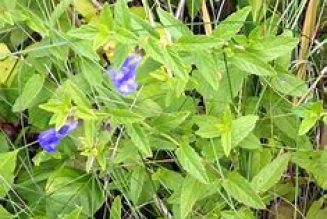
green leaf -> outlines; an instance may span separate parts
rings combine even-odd
[[[255,219],[254,213],[248,208],[241,208],[241,209],[237,211],[233,210],[227,211],[223,211],[221,214],[222,218],[227,219]]]
[[[206,92],[202,92],[205,97],[208,98],[206,105],[209,108],[206,110],[212,111],[216,113],[222,113],[228,104],[228,103],[232,103],[233,98],[237,96],[239,91],[242,89],[244,80],[247,76],[245,72],[243,70],[239,70],[239,69],[232,65],[228,65],[229,72],[227,74],[225,67],[222,67],[221,71],[222,73],[222,78],[219,85],[218,91],[216,92],[209,90]],[[217,66],[224,66],[223,62],[219,62],[221,63],[217,63]],[[205,87],[209,87],[209,85],[205,84]],[[202,83],[203,84],[204,83],[200,81],[200,83]]]
[[[188,79],[188,75],[191,69],[189,66],[186,66],[176,51],[171,47],[166,47],[162,50],[163,54],[163,64],[164,64],[179,78],[184,81],[187,81]]]
[[[10,56],[11,52],[8,48],[6,44],[2,43],[0,43],[0,73],[1,71],[0,78],[0,84],[5,84],[7,80],[10,76],[14,68],[17,61],[17,60],[14,56]]]
[[[185,143],[184,143],[175,151],[178,160],[183,168],[192,176],[197,179],[201,182],[205,184],[208,184],[209,179],[208,178],[205,168],[202,162],[203,162],[201,158],[195,150],[189,145]]]
[[[271,188],[278,182],[286,168],[290,159],[290,154],[286,153],[278,157],[270,163],[267,165],[253,178],[251,183],[253,188],[255,188],[258,192],[262,193],[267,191]]]
[[[223,42],[218,42],[216,41],[218,40],[213,37],[202,35],[183,35],[185,36],[181,36],[174,45],[176,49],[180,50],[191,51],[197,51],[201,50],[202,51],[206,51],[209,49],[218,48],[222,46],[223,44]]]
[[[8,212],[5,208],[0,205],[0,215],[2,219],[12,219],[16,218],[16,217]]]
[[[218,24],[217,28],[213,31],[212,35],[220,39],[227,41],[229,40],[237,34],[243,26],[245,21],[248,16],[250,11],[251,11],[251,7],[245,7],[239,10],[238,10],[223,21],[222,22]]]
[[[226,192],[230,195],[236,200],[250,207],[258,209],[264,209],[265,205],[261,199],[257,194],[254,189],[248,181],[243,177],[237,173],[235,172],[230,172],[225,180],[223,181],[222,185]]]
[[[252,8],[253,20],[255,22],[259,23],[262,18],[266,15],[266,12],[269,7],[267,4],[269,4],[268,2],[260,0],[250,0],[248,1]]]
[[[310,132],[310,129],[314,127],[316,123],[319,119],[319,116],[317,116],[311,115],[313,116],[308,116],[303,119],[299,128],[299,132],[298,133],[301,137],[301,135],[305,135],[309,130]]]
[[[136,15],[132,13],[131,16],[133,20],[139,27],[137,29],[139,34],[143,33],[138,30],[142,30],[148,34],[149,34],[155,38],[160,39],[160,35],[156,30],[156,29],[151,26],[147,21]]]
[[[185,82],[187,82],[189,76],[188,76],[191,69],[191,67],[186,65],[181,58],[175,48],[176,47],[169,46],[161,47],[159,41],[152,38],[151,38],[143,42],[142,46],[151,57],[158,62],[163,64],[173,73],[180,79],[184,81]]]
[[[45,80],[45,76],[40,74],[34,74],[26,83],[21,94],[16,100],[12,108],[13,112],[19,112],[31,107],[34,100],[37,96],[41,90],[43,86],[43,84]]]
[[[240,147],[245,149],[252,150],[261,149],[261,145],[260,140],[257,136],[251,133],[248,136],[242,140],[239,145],[240,145]]]
[[[75,116],[81,119],[86,120],[96,120],[97,118],[96,114],[94,113],[93,109],[87,108],[89,107],[80,106],[76,106],[75,111]]]
[[[323,197],[318,200],[319,201],[314,201],[311,205],[306,215],[306,219],[326,219],[327,209],[324,205],[324,197]]]
[[[244,116],[237,118],[238,119],[232,121],[232,147],[235,147],[241,143],[253,130],[258,119],[258,116],[252,115],[246,115],[248,116]]]
[[[198,180],[196,180],[189,176],[187,176],[183,181],[181,191],[180,204],[181,218],[183,219],[187,217],[187,216],[191,211],[193,207],[196,202],[200,197],[201,193],[201,189],[203,189],[203,185],[202,187],[201,184]]]
[[[150,146],[148,136],[141,126],[137,124],[131,124],[133,125],[128,125],[127,128],[128,135],[130,136],[133,143],[138,149],[145,157],[151,157],[152,155],[151,147]]]
[[[112,111],[111,109],[109,113],[111,117],[112,115],[112,119],[115,123],[122,124],[128,124],[137,123],[143,121],[145,118],[140,115],[137,114],[129,110],[123,109],[113,109]]]
[[[269,164],[273,159],[273,157],[271,149],[267,148],[262,148],[264,149],[253,151],[252,156],[249,162],[251,162],[251,170],[250,177],[252,180],[254,176],[260,172],[262,168]]]
[[[81,58],[80,60],[81,72],[82,73],[84,77],[91,86],[100,86],[103,80],[102,72],[102,68],[97,62],[93,62],[90,60]]]
[[[301,97],[305,95],[307,92],[307,86],[305,82],[292,74],[282,73],[283,74],[278,74],[276,77],[272,78],[271,84],[272,88],[282,93],[283,94],[297,97]]]
[[[120,69],[124,62],[128,56],[130,52],[130,50],[129,46],[123,43],[118,42],[116,46],[115,47],[115,53],[113,55],[112,59],[110,60],[112,63],[114,69]]]
[[[97,29],[100,31],[104,30],[104,32],[111,30],[113,28],[114,24],[112,9],[111,5],[109,4],[104,4],[104,5],[101,11],[99,20],[99,24],[97,24]]]
[[[91,109],[89,109],[90,105],[91,105],[89,100],[83,92],[83,91],[76,83],[71,80],[67,80],[64,84],[65,92],[69,98],[70,97],[73,100],[76,105],[82,107],[91,111]]]
[[[73,1],[74,7],[74,9],[85,18],[88,20],[89,20],[97,14],[97,10],[91,2],[87,0],[75,0]]]
[[[9,10],[7,11],[15,9],[16,4],[16,0],[3,0],[2,5],[1,7],[0,5],[0,12],[3,10]]]
[[[303,151],[305,152],[297,152],[293,153],[292,158],[292,162],[296,163],[297,164],[302,168],[306,170],[309,174],[312,174],[318,185],[324,189],[327,189],[327,172],[325,171],[327,167],[327,152],[325,151],[316,151],[312,152],[308,151]]]
[[[121,43],[125,44],[129,44],[129,45],[133,46],[139,42],[139,39],[137,35],[133,32],[128,29],[124,28],[123,28],[120,26],[115,26],[113,32],[115,39],[116,40]]]
[[[30,124],[37,128],[41,130],[48,128],[50,117],[51,119],[52,114],[46,111],[41,109],[37,106],[35,106],[30,108],[29,109],[29,120]]]
[[[181,37],[183,35],[192,35],[192,33],[182,22],[175,18],[169,13],[163,10],[159,7],[157,7],[157,12],[159,16],[160,21],[164,27],[164,28],[168,30],[173,38],[173,39],[177,39]]]
[[[295,113],[299,114],[300,117],[303,117],[303,119],[299,128],[299,132],[298,133],[299,135],[303,135],[307,133],[310,129],[314,127],[316,123],[320,118],[321,114],[323,111],[323,106],[321,102],[312,102],[314,103],[309,103],[303,106],[298,107],[298,109],[294,109]]]
[[[236,67],[243,71],[244,71],[250,74],[253,74],[261,76],[270,76],[277,75],[276,70],[275,72],[274,68],[257,56],[253,54],[244,52],[236,52],[232,58],[231,56],[231,61],[234,65]]]
[[[77,54],[81,57],[84,57],[89,59],[93,61],[97,61],[100,59],[95,49],[94,49],[90,39],[80,39],[72,38],[72,36],[69,40],[69,45],[74,51]]]
[[[229,108],[224,112],[222,122],[218,127],[221,134],[221,144],[223,148],[225,155],[228,157],[232,148],[232,115],[230,110]]]
[[[65,216],[60,216],[60,218],[65,219],[78,219],[82,218],[82,211],[81,207],[79,207],[77,208],[71,212],[67,214],[63,215]]]
[[[56,218],[60,214],[64,214],[69,213],[76,209],[76,207],[80,207],[82,210],[82,214],[88,217],[92,217],[94,214],[101,206],[104,201],[104,195],[99,184],[94,177],[81,171],[66,167],[59,169],[50,175],[47,181],[45,189],[47,197],[46,202],[46,208],[47,218]]]
[[[198,50],[195,54],[194,52],[194,57],[195,63],[199,71],[199,73],[201,73],[203,77],[214,90],[216,91],[218,90],[219,82],[221,78],[221,74],[217,68],[214,56],[206,51],[204,51]]]
[[[121,216],[122,203],[121,205],[121,198],[120,196],[116,196],[111,206],[110,211],[110,219],[119,219],[123,218]]]
[[[14,180],[14,171],[16,166],[16,162],[18,150],[17,150],[9,152],[1,153],[0,154],[0,161],[1,159],[0,168],[0,198],[3,198],[9,190],[10,190]]]
[[[200,126],[200,129],[195,132],[198,135],[203,138],[212,138],[219,137],[221,134],[219,130],[219,126],[220,125],[212,123],[214,124],[207,124]]]
[[[145,168],[140,166],[135,168],[134,168],[130,177],[129,186],[129,196],[132,201],[134,204],[138,204],[142,191],[147,175]]]
[[[122,27],[122,28],[131,29],[131,18],[130,13],[127,4],[128,3],[124,0],[118,0],[115,5],[114,10],[114,21],[116,25]]]
[[[9,149],[10,148],[7,140],[8,136],[2,132],[0,132],[0,153],[3,153],[8,151]]]
[[[50,17],[50,25],[53,26],[54,26],[57,21],[64,13],[69,6],[74,0],[63,0],[61,1],[60,1],[53,11]]]
[[[153,120],[152,124],[155,128],[160,130],[163,131],[172,130],[177,128],[187,119],[190,114],[190,112],[186,111],[180,111],[178,112],[170,113],[166,113],[161,115]]]
[[[158,167],[160,168],[152,175],[152,179],[160,182],[163,186],[164,187],[174,191],[178,190],[181,186],[181,183],[180,183],[183,179],[183,178],[180,173],[173,171],[162,167]]]
[[[209,162],[215,162],[224,157],[225,153],[224,154],[223,148],[221,144],[221,139],[217,138],[213,139],[209,139],[211,140],[203,139],[199,139],[197,140],[197,144],[203,148],[201,152],[201,153],[206,161]]]
[[[297,45],[300,39],[296,38],[287,36],[269,36],[262,39],[255,40],[254,43],[250,44],[250,45],[249,49],[254,53],[261,57],[263,59],[267,61],[275,60],[276,58],[289,54]]]

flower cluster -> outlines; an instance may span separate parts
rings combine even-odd
[[[138,67],[142,59],[141,55],[137,53],[133,53],[133,54],[127,57],[119,71],[114,70],[113,68],[109,68],[108,73],[112,81],[113,85],[118,92],[125,96],[130,94],[137,90],[136,73]]]
[[[110,68],[107,72],[112,81],[113,85],[118,92],[125,96],[130,94],[136,91],[138,87],[136,80],[136,72],[139,65],[142,60],[142,56],[138,53],[135,52],[126,58],[122,66],[119,71],[113,70],[115,69]],[[78,121],[72,121],[68,122],[58,130],[54,128],[49,129],[40,133],[38,137],[38,141],[41,147],[47,152],[52,153],[56,151],[57,147],[61,140],[67,136],[74,130],[78,127]]]
[[[40,133],[38,137],[38,141],[41,147],[46,151],[50,153],[52,153],[56,151],[57,147],[61,140],[67,136],[74,130],[78,127],[78,121],[72,121],[68,122],[58,130],[57,130],[54,128],[49,129]]]

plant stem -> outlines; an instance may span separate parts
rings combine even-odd
[[[303,29],[301,39],[301,45],[300,50],[299,59],[301,63],[297,74],[298,78],[303,79],[305,79],[306,75],[306,70],[308,62],[307,61],[310,44],[312,40],[315,28],[317,11],[319,0],[311,0],[308,5],[308,7],[306,13],[305,20],[303,25]]]

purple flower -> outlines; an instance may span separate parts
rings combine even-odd
[[[64,137],[66,137],[68,135],[74,130],[78,127],[78,121],[71,121],[73,122],[69,122],[67,123],[58,130],[58,134],[59,134]]]
[[[43,149],[49,153],[52,153],[56,151],[57,147],[57,146],[63,138],[67,136],[74,130],[78,127],[78,121],[71,121],[73,122],[68,122],[58,130],[58,131],[54,128],[49,129],[40,133],[38,137],[38,141],[40,145]]]
[[[113,85],[118,92],[125,96],[130,94],[137,90],[136,73],[138,67],[142,59],[142,58],[141,54],[133,53],[133,54],[127,57],[119,71],[117,71],[111,68],[107,71],[112,81]]]
[[[41,147],[46,151],[50,153],[52,153],[56,151],[56,148],[59,143],[62,139],[63,137],[54,129],[56,128],[52,128],[40,133],[38,137],[38,141]]]

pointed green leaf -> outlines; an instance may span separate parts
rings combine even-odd
[[[145,157],[151,157],[152,155],[151,147],[150,146],[148,137],[146,133],[143,129],[142,127],[137,124],[132,124],[127,126],[127,131],[129,136],[130,136],[133,143]]]
[[[0,205],[0,215],[2,219],[12,219],[16,218],[15,216],[10,214],[5,208]]]
[[[182,35],[174,45],[178,50],[193,51],[194,51],[198,52],[199,50],[203,51],[207,51],[209,49],[218,48],[223,46],[223,42],[217,42],[217,40],[216,38],[204,35],[184,35],[183,37]]]
[[[204,125],[200,126],[200,129],[195,132],[198,135],[203,138],[212,138],[219,137],[221,134],[219,130],[219,125],[217,124],[206,124],[208,125]]]
[[[202,159],[198,154],[190,145],[184,143],[182,144],[181,144],[180,148],[175,151],[177,158],[181,165],[189,174],[203,183],[206,184],[208,183],[208,176],[207,176],[205,168],[202,162]]]
[[[203,77],[214,90],[216,91],[218,90],[219,82],[221,77],[221,73],[216,69],[218,69],[216,65],[215,58],[212,54],[205,51],[198,50],[198,51],[194,53],[194,57],[195,63],[199,71],[199,73],[201,73]]]
[[[203,188],[203,186],[201,187],[201,183],[197,180],[196,180],[191,177],[186,177],[183,182],[181,190],[180,204],[181,216],[182,219],[186,218],[187,216],[191,211],[194,205],[199,198],[201,193],[201,189]]]
[[[0,153],[0,161],[1,159],[0,168],[0,199],[2,196],[2,199],[11,188],[14,178],[14,171],[16,166],[16,162],[18,150],[16,150],[14,151],[4,153]]]
[[[311,128],[313,128],[316,123],[320,118],[321,114],[323,111],[323,106],[321,102],[310,102],[302,106],[299,107],[295,109],[293,111],[301,117],[303,117],[303,119],[299,128],[299,135],[303,135],[307,133]]]
[[[300,39],[296,38],[287,36],[269,36],[262,39],[256,40],[250,46],[251,51],[254,50],[256,54],[257,54],[263,59],[267,61],[270,61],[282,56],[285,55],[289,54],[297,45]]]
[[[306,83],[292,74],[284,73],[280,74],[279,73],[276,77],[272,78],[271,85],[272,87],[283,94],[288,95],[299,97],[300,97],[304,96],[307,92],[308,89]]]
[[[186,81],[188,80],[188,76],[190,69],[190,67],[185,65],[184,63],[176,51],[171,47],[166,47],[162,50],[163,58],[163,64],[164,64],[179,78],[184,81]]]
[[[124,124],[130,124],[140,122],[144,120],[145,118],[140,115],[133,112],[129,110],[123,109],[112,109],[114,110],[110,110],[109,114],[112,118],[112,119],[115,123]]]
[[[41,90],[43,86],[43,84],[45,80],[45,76],[40,74],[34,74],[26,83],[21,94],[16,100],[12,108],[13,112],[17,112],[22,111],[32,106],[32,104],[35,99]]]
[[[164,28],[168,30],[174,39],[177,39],[183,35],[191,35],[192,33],[183,23],[174,17],[169,13],[163,10],[159,7],[157,9],[158,16],[159,14],[160,21],[164,27]]]
[[[82,171],[66,167],[58,169],[49,176],[45,187],[46,197],[46,214],[47,218],[56,218],[60,214],[64,214],[69,213],[73,211],[79,206],[82,211],[82,215],[85,215],[87,217],[92,217],[95,213],[102,205],[105,200],[105,197],[102,190],[101,191],[101,186],[93,176]]]
[[[235,172],[230,172],[227,177],[228,178],[224,180],[222,185],[226,192],[230,195],[236,200],[250,207],[252,207],[258,209],[264,209],[265,205],[262,200],[257,194],[254,189],[248,181],[243,177],[242,176]]]
[[[223,116],[222,123],[218,125],[219,130],[221,134],[221,144],[223,148],[225,155],[228,157],[232,148],[232,115],[230,110],[229,108],[224,112]]]
[[[310,132],[310,129],[314,127],[316,123],[319,119],[319,116],[314,116],[315,115],[311,116],[308,116],[303,119],[299,128],[299,132],[298,133],[300,136],[306,134],[309,130]]]
[[[290,159],[290,154],[287,153],[280,156],[267,165],[253,178],[251,183],[253,188],[256,188],[256,192],[257,191],[261,193],[265,192],[271,188],[278,182],[286,168]]]
[[[65,11],[73,1],[74,0],[64,0],[60,1],[53,11],[50,17],[50,24],[51,26],[55,25],[55,22],[60,18],[62,14],[64,14]]]
[[[251,11],[251,7],[244,7],[231,15],[225,19],[225,20],[218,24],[217,28],[213,31],[212,35],[215,37],[228,41],[229,40],[237,34],[243,26],[245,21],[248,16],[250,11]]]
[[[236,52],[232,58],[231,56],[231,61],[234,65],[236,67],[243,71],[244,71],[250,74],[253,74],[261,76],[270,76],[277,75],[277,74],[273,67],[260,58],[258,56],[251,53],[243,52]]]
[[[161,167],[152,175],[152,179],[155,180],[159,181],[162,186],[163,184],[163,187],[167,188],[173,191],[177,190],[180,188],[181,184],[180,182],[184,179],[183,178],[180,173],[174,171]]]
[[[94,62],[88,59],[81,58],[80,61],[81,72],[83,76],[91,86],[98,86],[102,83],[103,79],[102,72],[102,67],[96,62]]]
[[[145,168],[140,166],[141,167],[134,168],[131,175],[129,185],[129,196],[132,201],[134,204],[138,204],[138,201],[140,197],[142,192],[143,186],[145,182],[147,174]]]
[[[60,216],[60,218],[65,219],[79,219],[83,216],[81,215],[82,213],[82,209],[81,207],[77,207],[77,208],[69,213],[64,215],[65,216]]]
[[[294,152],[292,155],[292,162],[294,162],[304,169],[305,169],[310,175],[311,173],[318,185],[324,189],[327,189],[327,172],[325,171],[327,162],[327,151],[323,150],[319,150],[317,151],[302,151]]]
[[[140,30],[140,29],[144,31],[148,34],[149,34],[155,38],[160,39],[160,35],[156,30],[156,29],[151,26],[147,21],[137,15],[136,15],[132,13],[131,12],[131,16],[134,22],[136,22],[139,26],[138,30]],[[139,33],[140,35],[140,32]]]
[[[131,18],[128,6],[127,7],[127,2],[124,0],[118,0],[115,5],[114,10],[114,21],[116,25],[127,29],[131,29]]]
[[[248,116],[244,116],[237,118],[238,119],[232,121],[232,147],[235,147],[243,141],[253,130],[258,119],[258,116],[252,115],[246,115]]]
[[[122,218],[121,211],[122,210],[121,197],[119,196],[117,196],[114,200],[110,209],[110,219],[120,219]]]

